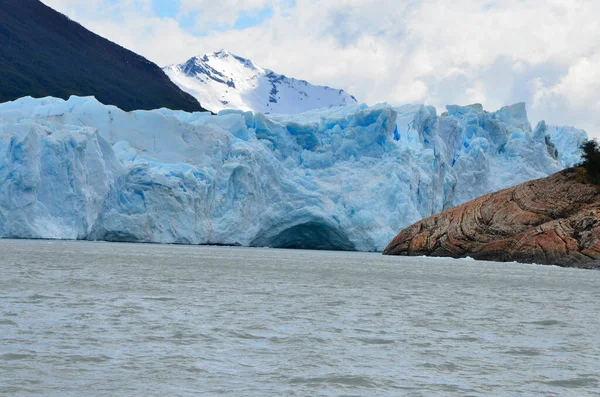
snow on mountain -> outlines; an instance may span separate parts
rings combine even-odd
[[[293,114],[316,109],[350,105],[357,105],[356,99],[344,91],[323,86],[315,86],[305,81],[287,77],[259,67],[251,61],[221,50],[215,53],[207,54],[202,57],[194,57],[182,64],[168,66],[163,69],[169,78],[183,90],[194,96],[207,109],[216,113],[224,109],[233,109],[263,113]]]
[[[574,129],[553,129],[552,138],[541,125],[532,132],[523,103],[507,107],[493,113],[484,112],[481,106],[449,106],[442,116],[429,106],[353,106],[330,108],[289,116],[225,110],[219,115],[166,110],[124,112],[90,98],[71,97],[68,101],[52,98],[37,99],[25,98],[0,105],[0,237],[72,239],[198,244],[231,244],[293,248],[310,248],[379,251],[404,227],[441,210],[495,190],[554,173],[567,165],[559,162],[562,150],[573,154],[582,132]]]

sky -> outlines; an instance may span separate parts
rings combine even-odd
[[[591,136],[600,136],[600,0],[255,0],[41,0],[46,4],[69,16],[89,29],[163,66],[222,49],[253,60],[256,64],[282,74],[318,84],[343,89],[369,105],[384,102],[394,105],[421,103],[435,106],[441,114],[447,104],[481,103],[490,111],[517,102],[526,102],[530,120],[534,126],[540,119],[552,124],[583,127]]]

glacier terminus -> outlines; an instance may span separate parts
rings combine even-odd
[[[476,197],[532,179],[544,177],[578,162],[578,147],[588,135],[572,127],[551,127],[542,122],[532,129],[523,102],[488,113],[480,105],[450,106],[441,115],[431,106],[413,105],[399,107],[354,105],[317,110],[291,115],[267,115],[245,111],[223,110],[217,115],[166,110],[124,112],[113,106],[105,106],[92,97],[51,98],[35,99],[27,97],[0,105],[0,238],[76,239],[187,244],[208,244],[371,251],[382,251],[399,230],[423,218]]]

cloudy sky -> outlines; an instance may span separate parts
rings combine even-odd
[[[489,111],[514,102],[527,102],[532,124],[544,119],[553,124],[574,125],[587,130],[591,135],[600,136],[600,0],[262,0],[41,0],[46,4],[66,14],[91,30],[140,54],[162,66],[183,61],[193,56],[223,49],[251,59],[260,66],[294,77],[346,90],[368,105],[386,101],[391,104],[424,103],[435,105],[440,113],[446,104],[482,103]]]

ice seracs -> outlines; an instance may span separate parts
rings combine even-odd
[[[344,91],[324,86],[316,86],[305,81],[287,77],[258,66],[251,61],[222,50],[217,52],[191,58],[183,64],[166,66],[163,70],[175,84],[198,99],[206,109],[216,113],[224,109],[231,109],[267,113],[293,114],[315,109],[358,104],[356,99]]]
[[[259,246],[379,251],[404,227],[444,209],[498,189],[548,175],[570,165],[583,131],[541,126],[532,131],[523,103],[488,113],[479,105],[450,107],[440,116],[432,106],[343,106],[286,116],[227,110],[217,115],[165,110],[124,112],[113,106],[104,106],[93,98],[72,97],[68,100],[24,98],[0,105],[0,237],[83,239],[141,242]]]

